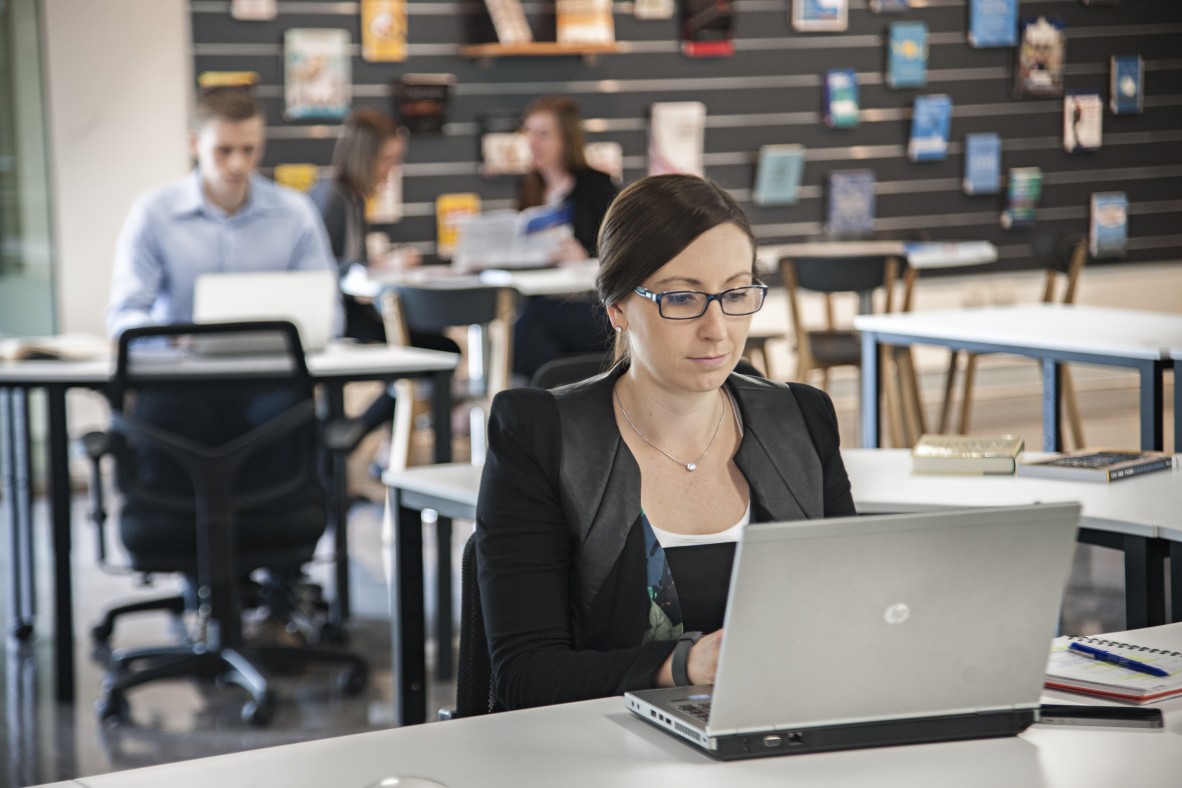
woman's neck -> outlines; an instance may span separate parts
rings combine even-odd
[[[718,389],[696,392],[677,391],[666,388],[642,376],[633,368],[621,376],[615,385],[628,418],[649,439],[668,450],[670,446],[700,447],[702,435],[713,430],[719,419],[719,408],[726,405]]]
[[[574,179],[572,174],[564,168],[560,166],[552,167],[538,170],[543,182],[545,196],[548,197],[557,192],[563,192],[568,191],[573,184]]]

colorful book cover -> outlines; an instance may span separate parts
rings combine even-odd
[[[752,199],[756,205],[765,206],[793,205],[797,203],[799,186],[802,178],[804,162],[804,147],[798,144],[762,145],[759,153]]]
[[[259,73],[252,71],[205,71],[200,73],[197,80],[199,87],[203,90],[225,87],[230,88],[249,88],[259,84]]]
[[[908,156],[913,161],[937,161],[946,159],[952,112],[952,102],[950,96],[943,94],[916,97],[914,104],[910,136],[908,144]]]
[[[480,116],[480,146],[479,157],[481,174],[487,177],[506,175],[521,175],[529,172],[532,166],[532,159],[528,141],[520,130],[521,117],[519,112],[506,110],[486,113]]]
[[[845,31],[848,25],[848,0],[789,0],[792,7],[791,23],[794,29],[802,32],[819,31]]]
[[[669,19],[673,17],[675,10],[674,0],[633,0],[633,14],[636,19],[645,20],[652,20]]]
[[[407,56],[407,15],[406,0],[361,0],[360,12],[361,18],[362,57],[368,62],[403,62]]]
[[[830,236],[843,237],[872,235],[874,228],[875,204],[875,176],[872,170],[835,170],[828,174],[828,191],[826,231]]]
[[[833,69],[826,71],[824,83],[824,103],[823,112],[824,122],[829,126],[835,128],[851,128],[857,126],[859,118],[859,96],[857,75],[855,70],[848,69]]]
[[[683,54],[689,57],[710,57],[729,56],[734,53],[733,30],[735,13],[733,0],[681,0],[681,49]]]
[[[1055,96],[1063,94],[1063,75],[1066,41],[1065,27],[1062,20],[1040,16],[1036,19],[1021,20],[1017,56],[1015,91],[1016,95]]]
[[[276,183],[304,192],[310,191],[319,178],[319,166],[309,163],[284,163],[275,165],[273,172],[273,178]]]
[[[927,43],[928,29],[924,22],[895,22],[890,24],[887,83],[891,88],[910,87],[923,87],[926,83],[926,70],[928,54],[928,47]]]
[[[900,13],[909,9],[910,5],[910,0],[869,0],[869,7],[872,12],[877,13]]]
[[[703,102],[663,102],[653,104],[651,113],[648,156],[649,160],[648,175],[674,173],[704,175],[704,131],[706,108]]]
[[[1015,46],[1018,41],[1018,0],[970,0],[968,38],[970,45],[976,48],[1005,47]]]
[[[1109,108],[1114,115],[1131,114],[1138,114],[1142,112],[1143,81],[1143,61],[1140,55],[1113,55],[1110,60]]]
[[[233,19],[245,21],[265,21],[275,19],[278,13],[277,0],[231,0],[230,7],[230,14]]]
[[[408,73],[402,75],[394,87],[393,94],[394,114],[411,133],[440,134],[447,117],[450,101],[451,88],[455,79],[454,75],[445,73],[427,74]]]
[[[1033,227],[1035,221],[1037,204],[1041,198],[1042,184],[1042,170],[1037,167],[1023,167],[1009,169],[1006,197],[1006,208],[1001,217],[1001,226],[1005,229],[1017,229]]]
[[[1123,257],[1127,251],[1128,198],[1125,192],[1102,192],[1092,194],[1090,204],[1089,250],[1092,257]]]
[[[1099,149],[1101,145],[1102,130],[1103,103],[1099,93],[1091,92],[1072,92],[1065,95],[1063,107],[1063,147],[1069,153],[1087,152]]]
[[[1001,175],[1001,139],[999,134],[991,132],[973,133],[965,135],[964,171],[963,189],[966,194],[995,194],[999,192]]]
[[[291,28],[284,32],[284,54],[285,84],[284,88],[285,116],[289,119],[330,119],[343,118],[348,112],[351,99],[351,66],[349,33],[342,29]]]
[[[458,235],[458,222],[463,217],[479,215],[481,211],[481,201],[479,195],[472,193],[454,193],[452,194],[440,194],[436,199],[436,218],[437,234],[436,253],[440,258],[449,259],[454,252]]]
[[[559,43],[576,45],[581,44],[609,44],[615,41],[614,25],[611,0],[557,0],[555,7],[556,15],[556,38]]]
[[[485,4],[492,20],[499,43],[504,44],[519,44],[533,41],[533,35],[525,16],[520,0],[485,0]]]

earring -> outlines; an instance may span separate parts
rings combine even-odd
[[[617,325],[614,328],[615,333],[620,334],[623,330],[621,326]]]

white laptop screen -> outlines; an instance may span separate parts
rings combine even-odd
[[[274,319],[290,320],[298,327],[304,351],[322,350],[334,335],[337,323],[340,299],[336,273],[331,271],[277,271],[270,272],[218,273],[201,275],[196,282],[193,313],[195,322],[223,322]]]

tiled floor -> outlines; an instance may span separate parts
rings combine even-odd
[[[328,670],[281,678],[275,683],[281,699],[271,725],[255,729],[238,719],[243,696],[237,689],[205,687],[189,682],[161,682],[130,693],[133,725],[109,728],[98,726],[91,704],[100,692],[101,668],[90,657],[89,629],[109,601],[152,592],[136,588],[134,577],[106,575],[95,568],[93,538],[81,498],[75,514],[75,573],[79,701],[74,708],[51,702],[48,644],[41,642],[21,647],[10,640],[0,643],[6,669],[0,679],[5,712],[0,721],[0,786],[20,786],[171,761],[388,727],[393,722],[387,601],[380,546],[381,507],[357,504],[350,516],[354,613],[350,646],[370,659],[371,685],[359,697],[343,697]],[[1120,554],[1099,548],[1080,547],[1062,619],[1064,631],[1084,634],[1123,628]],[[1100,382],[1081,385],[1081,402],[1088,429],[1088,443],[1095,445],[1129,445],[1136,433],[1136,393],[1126,382]],[[1015,431],[1037,446],[1039,431],[1039,401],[1019,372],[1018,396],[1004,386],[982,393],[975,410],[974,432]],[[119,627],[115,645],[153,643],[167,635],[163,617],[153,615]],[[846,444],[854,444],[856,406],[839,379],[833,385]],[[432,685],[429,709],[450,703],[452,688],[446,681]],[[460,523],[453,546],[457,552],[468,532]],[[427,529],[427,551],[433,556],[432,533]],[[316,566],[313,575],[325,580],[325,568]],[[42,545],[38,556],[44,561],[48,551]]]

